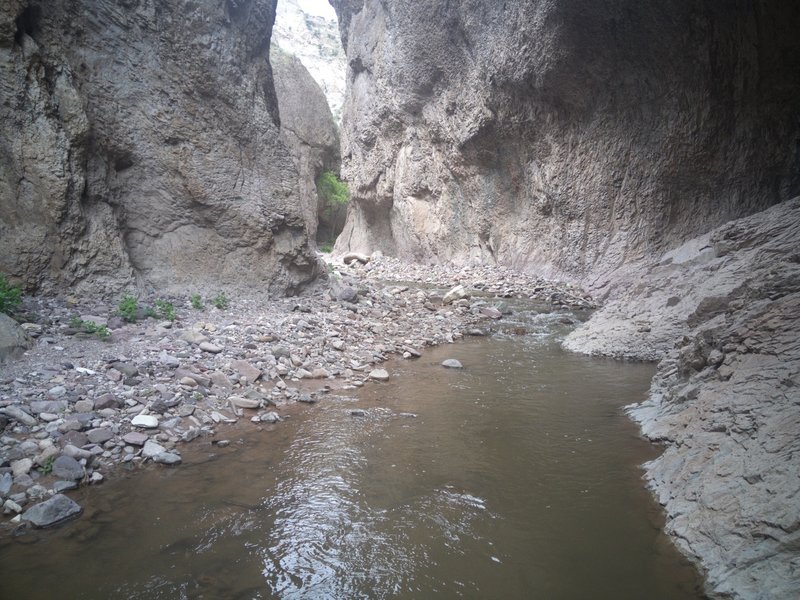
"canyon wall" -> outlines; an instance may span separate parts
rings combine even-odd
[[[334,0],[348,61],[348,85],[343,124],[343,173],[353,193],[348,221],[336,247],[338,251],[382,252],[420,261],[487,261],[580,280],[597,289],[625,265],[660,255],[667,249],[728,220],[756,212],[795,195],[800,189],[800,118],[796,100],[800,95],[800,51],[796,34],[800,21],[800,5],[773,1],[708,3],[671,0],[654,4],[625,0],[494,2],[489,0],[393,2],[374,0]]]
[[[280,118],[269,61],[269,40],[275,12],[275,0],[229,0],[217,3],[198,3],[185,0],[9,1],[0,10],[0,269],[29,290],[116,293],[123,289],[150,287],[161,290],[218,288],[227,285],[253,286],[274,293],[294,292],[317,273],[316,259],[308,244],[308,233],[298,190],[298,175],[290,151],[280,137]]]

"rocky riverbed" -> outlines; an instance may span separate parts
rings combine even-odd
[[[202,436],[224,446],[224,425],[258,429],[280,422],[284,410],[295,401],[313,403],[333,389],[352,389],[391,378],[391,370],[381,365],[391,357],[415,359],[429,346],[455,342],[467,335],[487,335],[508,310],[504,298],[527,298],[550,304],[555,308],[592,308],[592,300],[576,288],[499,268],[485,267],[422,267],[379,256],[347,258],[347,263],[329,263],[327,280],[300,297],[276,300],[229,293],[229,307],[217,309],[205,301],[203,308],[193,308],[189,298],[160,298],[174,305],[175,320],[148,317],[142,307],[155,305],[157,297],[141,297],[138,321],[126,322],[118,314],[117,304],[90,298],[27,298],[20,315],[32,345],[24,354],[3,364],[0,379],[0,490],[6,526],[25,521],[37,526],[51,526],[80,513],[80,508],[63,493],[82,485],[101,484],[121,462],[132,466],[159,462],[165,468],[181,464],[181,448]],[[85,322],[109,329],[107,340],[85,331]]]

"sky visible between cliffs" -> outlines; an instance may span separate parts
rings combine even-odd
[[[327,0],[297,0],[297,3],[301,9],[305,12],[316,16],[320,16],[330,20],[336,20],[336,15],[334,10]]]

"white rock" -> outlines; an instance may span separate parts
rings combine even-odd
[[[388,372],[384,369],[374,369],[369,374],[369,378],[376,381],[386,381],[390,378]]]
[[[468,297],[468,294],[466,290],[463,285],[457,285],[446,293],[442,301],[443,304],[450,304],[457,300],[462,299]]]
[[[152,415],[143,415],[141,414],[134,417],[131,421],[131,423],[133,426],[145,428],[154,428],[158,427],[159,423],[158,418]]]

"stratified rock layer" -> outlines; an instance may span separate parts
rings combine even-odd
[[[274,18],[274,0],[246,0],[201,4],[187,0],[69,1],[12,0],[0,10],[0,268],[29,289],[115,292],[134,283],[165,289],[207,288],[230,284],[257,285],[275,292],[293,291],[313,275],[316,264],[307,244],[303,207],[299,206],[296,171],[289,152],[279,137],[279,117],[269,62],[269,37]]]
[[[716,597],[794,599],[800,587],[800,342],[800,197],[751,216],[733,221],[666,254],[658,264],[631,280],[619,297],[594,314],[590,321],[569,335],[565,345],[574,351],[646,359],[662,358],[647,401],[630,409],[647,437],[667,444],[664,454],[646,465],[646,476],[667,514],[667,528],[683,551],[698,561],[707,574],[709,591]]]
[[[669,248],[726,221],[760,210],[800,192],[800,159],[796,99],[800,93],[800,49],[796,33],[800,24],[800,5],[774,0],[761,3],[689,3],[679,0],[654,3],[610,0],[503,2],[484,0],[450,3],[436,1],[334,0],[346,49],[349,81],[343,120],[343,172],[353,191],[350,215],[336,250],[374,251],[425,260],[486,261],[580,278],[602,286],[604,277],[626,263],[659,255]]]

